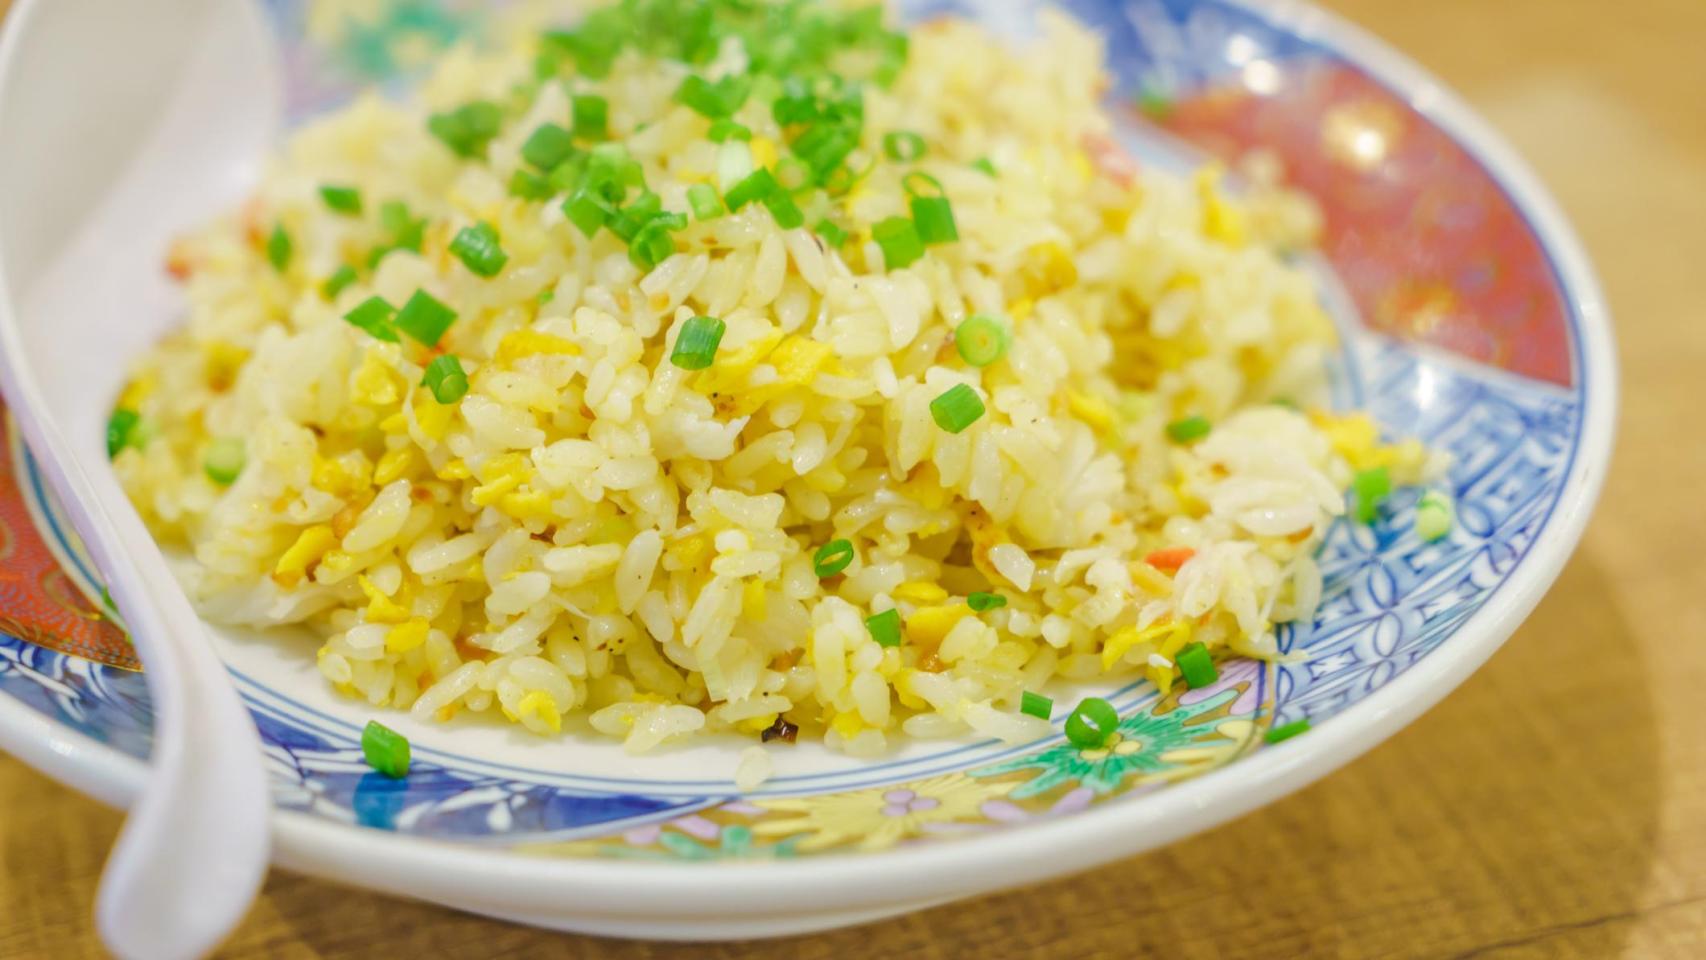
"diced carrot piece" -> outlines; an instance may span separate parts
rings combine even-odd
[[[1172,547],[1153,551],[1145,557],[1145,562],[1159,570],[1171,573],[1176,572],[1195,555],[1195,549],[1188,547]]]

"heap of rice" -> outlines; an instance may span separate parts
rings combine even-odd
[[[576,715],[637,751],[694,731],[762,732],[784,720],[854,755],[879,754],[896,735],[1030,738],[1048,731],[1017,702],[1054,679],[1143,674],[1168,687],[1184,644],[1271,655],[1274,623],[1310,615],[1321,589],[1313,552],[1356,469],[1386,464],[1401,483],[1420,475],[1420,448],[1380,446],[1367,419],[1296,412],[1319,404],[1332,331],[1307,278],[1281,256],[1313,228],[1309,204],[1271,191],[1231,198],[1211,170],[1186,180],[1136,168],[1111,145],[1098,40],[1059,16],[1019,52],[962,22],[920,27],[893,85],[865,83],[863,140],[848,165],[869,170],[849,191],[801,195],[807,225],[783,230],[761,202],[674,233],[676,253],[646,271],[607,230],[589,241],[560,208],[505,192],[527,136],[544,122],[571,125],[571,94],[597,92],[609,101],[609,125],[668,210],[685,211],[692,183],[722,188],[787,154],[787,135],[757,95],[734,115],[753,137],[713,144],[707,120],[674,98],[690,67],[628,48],[604,75],[536,79],[534,38],[500,54],[453,51],[410,105],[369,97],[296,133],[246,209],[185,238],[170,254],[191,302],[188,324],[142,361],[120,405],[140,415],[114,466],[153,531],[194,554],[188,587],[210,620],[249,625],[304,624],[323,639],[317,666],[337,690],[428,719],[487,712],[550,736]],[[420,383],[432,350],[374,338],[343,317],[373,295],[399,306],[423,288],[459,314],[440,346],[460,357],[472,387],[445,405]],[[904,268],[887,270],[870,226],[908,209],[903,177],[928,172],[951,200],[959,237]],[[460,157],[429,131],[428,116],[480,98],[505,104],[505,124],[480,160]],[[478,220],[494,225],[510,261],[496,278],[478,277],[446,250],[454,234]],[[1005,357],[979,369],[959,359],[952,333],[971,314],[998,316],[1012,331]],[[710,369],[689,373],[668,359],[678,330],[696,314],[722,318],[727,330]],[[401,201],[426,224],[419,251],[393,250],[367,270],[367,252],[388,242],[380,202]],[[929,403],[956,383],[973,387],[988,412],[959,434],[934,423]],[[247,454],[233,483],[203,469],[209,445],[236,442]],[[826,579],[814,572],[813,553],[838,537],[854,544],[853,563]],[[927,152],[909,163],[883,155],[884,133],[919,133]],[[742,43],[727,39],[701,73],[711,79],[746,67]],[[332,211],[318,193],[328,183],[360,188],[362,214]],[[880,646],[864,620],[897,607],[904,642]],[[1189,416],[1209,420],[1208,436],[1183,442],[1167,426]],[[853,235],[839,250],[811,231],[826,216]],[[360,277],[328,299],[324,282],[347,263]],[[965,597],[998,592],[1006,606],[974,613]]]

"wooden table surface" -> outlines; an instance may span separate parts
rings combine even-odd
[[[1427,716],[1381,747],[1324,782],[1214,832],[1066,881],[937,909],[855,930],[763,944],[680,946],[549,935],[277,872],[222,957],[319,957],[910,958],[1706,957],[1706,560],[1706,484],[1706,180],[1706,0],[1329,0],[1328,4],[1400,46],[1459,90],[1517,145],[1555,191],[1598,263],[1617,321],[1625,388],[1617,459],[1586,541],[1546,600],[1491,663]],[[100,957],[89,904],[120,816],[5,757],[0,764],[0,957]]]

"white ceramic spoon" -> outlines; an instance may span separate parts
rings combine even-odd
[[[0,311],[0,387],[33,452],[105,577],[144,663],[156,723],[150,774],[107,864],[96,909],[100,932],[114,953],[143,960],[195,957],[211,950],[244,915],[266,872],[270,843],[270,811],[259,737],[199,619],[105,464],[103,422],[130,359],[180,317],[176,293],[163,275],[161,256],[173,232],[223,206],[242,190],[278,123],[277,80],[259,4],[211,0],[164,0],[96,9],[78,0],[24,0],[11,12],[1,55],[15,62],[14,79],[0,99],[0,131],[19,116],[48,135],[27,141],[0,136],[0,203],[6,204],[8,232],[0,238],[0,279],[24,307],[15,315]],[[128,129],[93,128],[58,106],[67,91],[87,92],[88,77],[104,78],[136,107]],[[79,166],[91,188],[83,209],[47,208],[29,189],[48,164]],[[29,50],[15,43],[27,24],[32,41]],[[127,273],[150,269],[156,275],[129,281]]]

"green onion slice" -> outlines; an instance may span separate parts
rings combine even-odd
[[[217,484],[228,485],[234,482],[241,473],[246,461],[246,444],[242,438],[222,438],[212,442],[205,452],[203,463],[205,474]]]
[[[418,290],[396,315],[395,324],[398,330],[426,346],[435,346],[457,318],[456,312],[424,290]]]
[[[435,114],[428,119],[428,130],[459,156],[468,159],[484,159],[488,143],[497,136],[502,127],[502,109],[494,102],[476,101],[447,112]]]
[[[833,248],[838,249],[844,246],[849,236],[846,230],[825,217],[819,221],[813,228],[814,232]]]
[[[1046,720],[1050,718],[1052,711],[1053,703],[1052,699],[1030,691],[1024,691],[1021,696],[1020,713]]]
[[[707,136],[712,142],[721,143],[730,140],[750,141],[752,137],[750,129],[743,125],[728,119],[720,119],[713,122],[710,127]]]
[[[1066,718],[1065,731],[1067,738],[1073,745],[1082,749],[1093,749],[1103,746],[1118,727],[1119,719],[1117,711],[1104,698],[1088,697],[1081,701]]]
[[[1187,685],[1192,689],[1198,689],[1211,685],[1217,678],[1218,674],[1207,648],[1200,641],[1189,645],[1179,652],[1176,658],[1176,662]]]
[[[900,162],[916,161],[926,153],[926,145],[923,137],[912,131],[895,131],[885,135],[882,142],[885,155],[892,160]]]
[[[872,238],[878,245],[883,255],[886,268],[891,270],[905,267],[922,257],[925,251],[925,245],[913,221],[909,218],[896,216],[879,221],[872,229]]]
[[[1005,324],[996,318],[985,314],[975,314],[960,323],[955,331],[955,347],[961,358],[967,363],[976,367],[983,367],[998,361],[1004,356],[1010,346],[1011,336]]]
[[[275,270],[281,273],[285,272],[291,261],[294,247],[292,239],[282,224],[276,224],[268,238],[266,246],[266,257]]]
[[[1416,508],[1415,525],[1417,535],[1423,540],[1429,542],[1437,541],[1448,535],[1454,525],[1454,508],[1450,497],[1438,491],[1429,491],[1420,498]]]
[[[583,184],[564,201],[563,209],[566,216],[589,240],[617,213],[610,202],[591,184]]]
[[[328,301],[335,300],[340,293],[358,280],[358,273],[354,268],[346,264],[339,267],[322,285],[321,292]]]
[[[527,200],[542,201],[550,198],[553,194],[551,183],[547,178],[523,169],[517,169],[512,174],[507,186],[508,195]]]
[[[792,198],[784,191],[779,189],[763,199],[764,204],[771,213],[779,227],[785,230],[796,229],[804,224],[804,215]]]
[[[945,190],[939,180],[933,176],[922,171],[912,171],[902,178],[902,187],[910,197],[940,197],[945,195]]]
[[[496,228],[483,221],[463,229],[454,237],[448,249],[472,272],[482,277],[489,278],[497,276],[510,258],[502,249]]]
[[[568,160],[575,152],[572,133],[555,123],[544,123],[530,135],[521,148],[522,159],[539,170],[549,172]]]
[[[389,342],[398,342],[399,338],[394,325],[395,308],[386,300],[378,296],[373,296],[359,304],[345,315],[345,320],[375,338]]]
[[[728,191],[724,198],[730,211],[737,211],[748,203],[763,200],[778,191],[780,187],[773,174],[767,168],[758,168],[749,174]]]
[[[1190,443],[1207,436],[1211,430],[1211,424],[1207,419],[1201,416],[1193,416],[1170,422],[1166,428],[1167,435],[1176,443]]]
[[[113,411],[108,420],[106,442],[109,459],[116,457],[124,448],[130,445],[140,418],[136,411],[125,408],[118,408]]]
[[[930,402],[929,407],[933,419],[940,428],[950,433],[959,434],[985,414],[985,405],[974,388],[962,383],[950,388]]]
[[[401,779],[407,775],[410,764],[410,743],[404,736],[375,721],[370,721],[363,730],[361,744],[364,757],[369,766],[381,774],[394,779]]]
[[[322,199],[329,208],[339,213],[352,216],[361,214],[363,207],[361,193],[357,188],[345,186],[323,185],[319,191]]]
[[[711,185],[706,183],[694,183],[687,191],[688,204],[696,220],[705,221],[721,217],[728,212],[722,199]]]
[[[838,574],[848,567],[854,558],[854,547],[848,539],[835,539],[821,546],[813,555],[813,569],[817,576],[825,578]]]
[[[910,207],[917,234],[924,244],[933,245],[958,241],[957,229],[950,200],[946,197],[935,197],[913,196],[910,201]]]
[[[711,365],[721,340],[727,328],[722,320],[708,316],[695,316],[684,323],[677,337],[670,359],[672,364],[684,370],[703,370]]]
[[[608,102],[604,97],[593,95],[575,95],[572,101],[573,135],[582,139],[603,139],[607,136],[608,120]]]
[[[891,609],[866,618],[865,623],[870,634],[879,645],[885,647],[899,647],[902,641],[901,632],[901,619],[898,609]]]
[[[981,612],[1006,606],[1008,601],[1006,597],[1000,594],[985,592],[974,592],[967,597],[968,606],[975,612]]]
[[[452,354],[444,354],[433,359],[427,366],[421,383],[429,389],[439,404],[454,404],[465,395],[469,388],[467,376],[458,357]]]
[[[1392,487],[1389,471],[1384,467],[1377,467],[1357,473],[1353,480],[1353,490],[1355,497],[1355,518],[1365,524],[1370,524],[1377,520],[1380,503],[1391,493]]]

